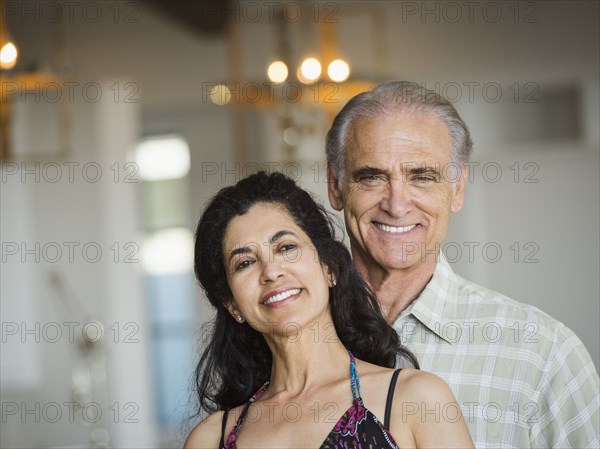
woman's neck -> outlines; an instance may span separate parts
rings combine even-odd
[[[304,392],[320,385],[326,384],[348,373],[349,359],[348,352],[338,337],[332,322],[316,322],[302,329],[298,329],[298,333],[285,337],[275,337],[266,339],[271,350],[273,359],[270,383],[266,398],[281,394],[292,397],[299,396]]]

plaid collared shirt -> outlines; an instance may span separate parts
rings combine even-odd
[[[522,304],[493,291],[468,282],[455,274],[441,254],[434,275],[422,293],[400,316],[393,324],[403,343],[416,354],[422,369],[436,374],[446,381],[455,394],[477,448],[600,448],[600,405],[599,378],[589,354],[577,336],[563,324],[533,306]],[[406,415],[419,413],[422,417],[453,420],[457,415],[456,405],[440,404],[434,409],[423,409],[420,404],[404,403],[403,410]]]

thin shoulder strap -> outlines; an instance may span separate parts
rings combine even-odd
[[[386,404],[384,419],[384,425],[387,430],[390,430],[390,424],[391,410],[395,389],[396,382],[401,369],[397,369],[393,374],[390,383],[387,397]]]
[[[225,444],[225,433],[229,410],[225,410],[223,415],[222,422],[222,426],[221,439],[219,445],[219,449],[223,449]]]
[[[269,381],[266,381],[262,386],[249,400],[244,406],[233,428],[229,434],[227,441],[229,441],[230,437],[233,435],[237,436],[239,433],[249,408],[255,401],[259,399],[266,390],[269,384]],[[223,424],[223,430],[225,427],[225,420]]]
[[[350,378],[351,388],[353,396],[354,401],[357,401],[361,406],[365,406],[362,399],[360,385],[360,380],[356,368],[355,358],[352,352],[348,351],[350,358]]]

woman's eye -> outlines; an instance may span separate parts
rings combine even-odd
[[[249,259],[245,260],[244,260],[235,264],[235,271],[238,271],[246,268],[250,266],[253,262],[253,260]]]
[[[292,250],[297,248],[297,244],[293,243],[285,243],[287,244],[283,244],[279,249],[283,252]]]

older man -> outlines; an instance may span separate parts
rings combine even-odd
[[[474,284],[456,275],[441,254],[440,245],[446,233],[451,213],[462,209],[469,160],[472,147],[468,129],[452,105],[440,95],[409,82],[390,82],[352,98],[337,116],[327,136],[328,184],[329,199],[333,209],[343,210],[355,264],[377,294],[384,312],[407,346],[414,351],[423,369],[437,374],[449,383],[458,400],[477,448],[517,448],[540,447],[600,448],[600,400],[598,375],[587,351],[572,331],[541,311]],[[453,420],[452,407],[444,403],[431,410],[421,410],[420,404],[406,404],[405,413]],[[481,331],[493,327],[493,338]]]

